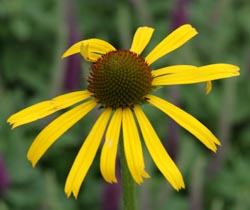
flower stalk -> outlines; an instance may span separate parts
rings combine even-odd
[[[135,183],[131,175],[127,164],[126,159],[123,143],[123,141],[121,141],[120,146],[120,154],[121,168],[121,172],[122,190],[123,210],[136,210],[136,194]]]

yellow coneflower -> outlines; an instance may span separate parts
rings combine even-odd
[[[207,93],[211,88],[211,81],[224,78],[239,76],[239,67],[229,64],[213,64],[199,67],[188,65],[181,65],[169,66],[158,69],[152,69],[151,65],[161,57],[180,47],[198,33],[191,25],[187,24],[175,30],[160,42],[145,58],[140,55],[150,40],[154,29],[149,27],[139,27],[134,36],[130,50],[118,50],[107,42],[96,38],[80,41],[69,48],[62,56],[66,57],[78,53],[82,55],[84,59],[92,63],[88,80],[87,90],[79,91],[66,94],[57,97],[31,106],[11,116],[8,121],[14,128],[21,125],[40,119],[58,111],[80,102],[80,104],[61,115],[44,128],[31,145],[27,155],[28,160],[35,166],[41,157],[56,140],[72,126],[97,106],[101,107],[102,112],[92,128],[79,151],[67,178],[65,188],[67,196],[73,195],[77,197],[81,185],[94,159],[103,136],[105,135],[105,141],[101,152],[100,167],[103,178],[110,183],[116,183],[115,164],[121,127],[123,136],[123,145],[128,168],[135,182],[142,183],[144,178],[150,177],[145,169],[141,143],[138,128],[142,134],[146,146],[155,164],[176,191],[184,187],[184,182],[181,173],[165,149],[151,124],[140,105],[149,104],[159,109],[192,134],[207,147],[215,152],[216,145],[220,145],[219,140],[200,122],[192,116],[174,105],[159,97],[152,94],[157,86],[185,84],[207,82]]]

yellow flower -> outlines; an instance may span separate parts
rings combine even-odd
[[[93,63],[90,69],[87,90],[79,91],[65,94],[29,107],[11,116],[8,121],[14,128],[47,116],[57,111],[81,102],[81,103],[52,121],[36,138],[28,151],[27,157],[34,167],[41,157],[56,140],[72,126],[98,105],[102,111],[80,149],[66,180],[65,189],[67,196],[73,194],[76,198],[81,185],[94,159],[103,136],[105,136],[105,141],[101,152],[100,167],[102,175],[107,182],[116,183],[115,164],[121,127],[122,129],[124,150],[129,170],[135,182],[139,184],[143,182],[143,178],[148,178],[149,176],[145,169],[141,143],[138,128],[142,134],[146,147],[156,165],[174,189],[178,190],[185,187],[181,173],[165,149],[150,122],[140,106],[144,104],[149,104],[159,109],[192,134],[207,147],[215,152],[216,145],[220,145],[219,140],[200,122],[192,116],[174,105],[152,94],[156,86],[209,82],[206,89],[211,89],[211,80],[239,76],[239,67],[229,64],[213,64],[199,67],[188,65],[167,66],[160,69],[151,69],[151,64],[163,56],[181,46],[198,33],[191,25],[186,24],[178,28],[164,39],[144,58],[140,55],[151,39],[154,29],[149,27],[139,27],[134,36],[130,50],[116,50],[111,44],[99,39],[91,39],[80,41],[69,48],[62,56],[66,57],[80,52],[86,61]]]

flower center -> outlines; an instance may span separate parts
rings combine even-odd
[[[92,65],[90,70],[90,74],[88,78],[88,89],[103,107],[110,107],[114,109],[128,107],[133,108],[134,105],[146,101],[145,96],[149,93],[152,88],[151,82],[153,78],[151,73],[151,69],[144,59],[135,53],[127,50],[119,50],[115,51],[112,51],[104,55],[100,58]]]

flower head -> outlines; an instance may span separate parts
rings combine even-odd
[[[167,115],[192,134],[208,148],[215,152],[216,145],[220,145],[219,140],[200,122],[192,116],[174,105],[152,94],[155,88],[159,86],[208,82],[207,88],[211,90],[211,80],[239,76],[239,67],[229,64],[212,64],[200,67],[188,65],[181,65],[169,66],[158,69],[152,69],[151,64],[163,56],[181,46],[198,33],[191,25],[186,24],[175,30],[158,44],[145,58],[140,55],[150,40],[154,29],[149,27],[139,27],[134,36],[130,50],[118,50],[109,43],[99,39],[91,39],[80,41],[69,48],[62,56],[66,57],[80,52],[86,61],[93,63],[90,69],[87,90],[74,92],[62,95],[47,101],[42,102],[27,108],[11,116],[7,121],[15,127],[31,122],[78,103],[81,103],[58,117],[43,129],[31,145],[27,156],[34,167],[41,157],[56,140],[71,127],[97,106],[101,108],[102,112],[92,128],[79,151],[67,178],[65,188],[67,196],[73,194],[76,198],[81,185],[94,159],[103,136],[105,136],[100,161],[100,168],[102,175],[107,182],[116,183],[115,164],[120,133],[121,129],[123,136],[123,144],[128,167],[135,182],[139,184],[143,182],[143,178],[150,177],[145,168],[141,142],[138,129],[142,134],[145,144],[154,162],[163,175],[176,190],[184,188],[184,183],[181,173],[166,151],[154,129],[141,107],[142,104],[150,104],[162,111]]]

